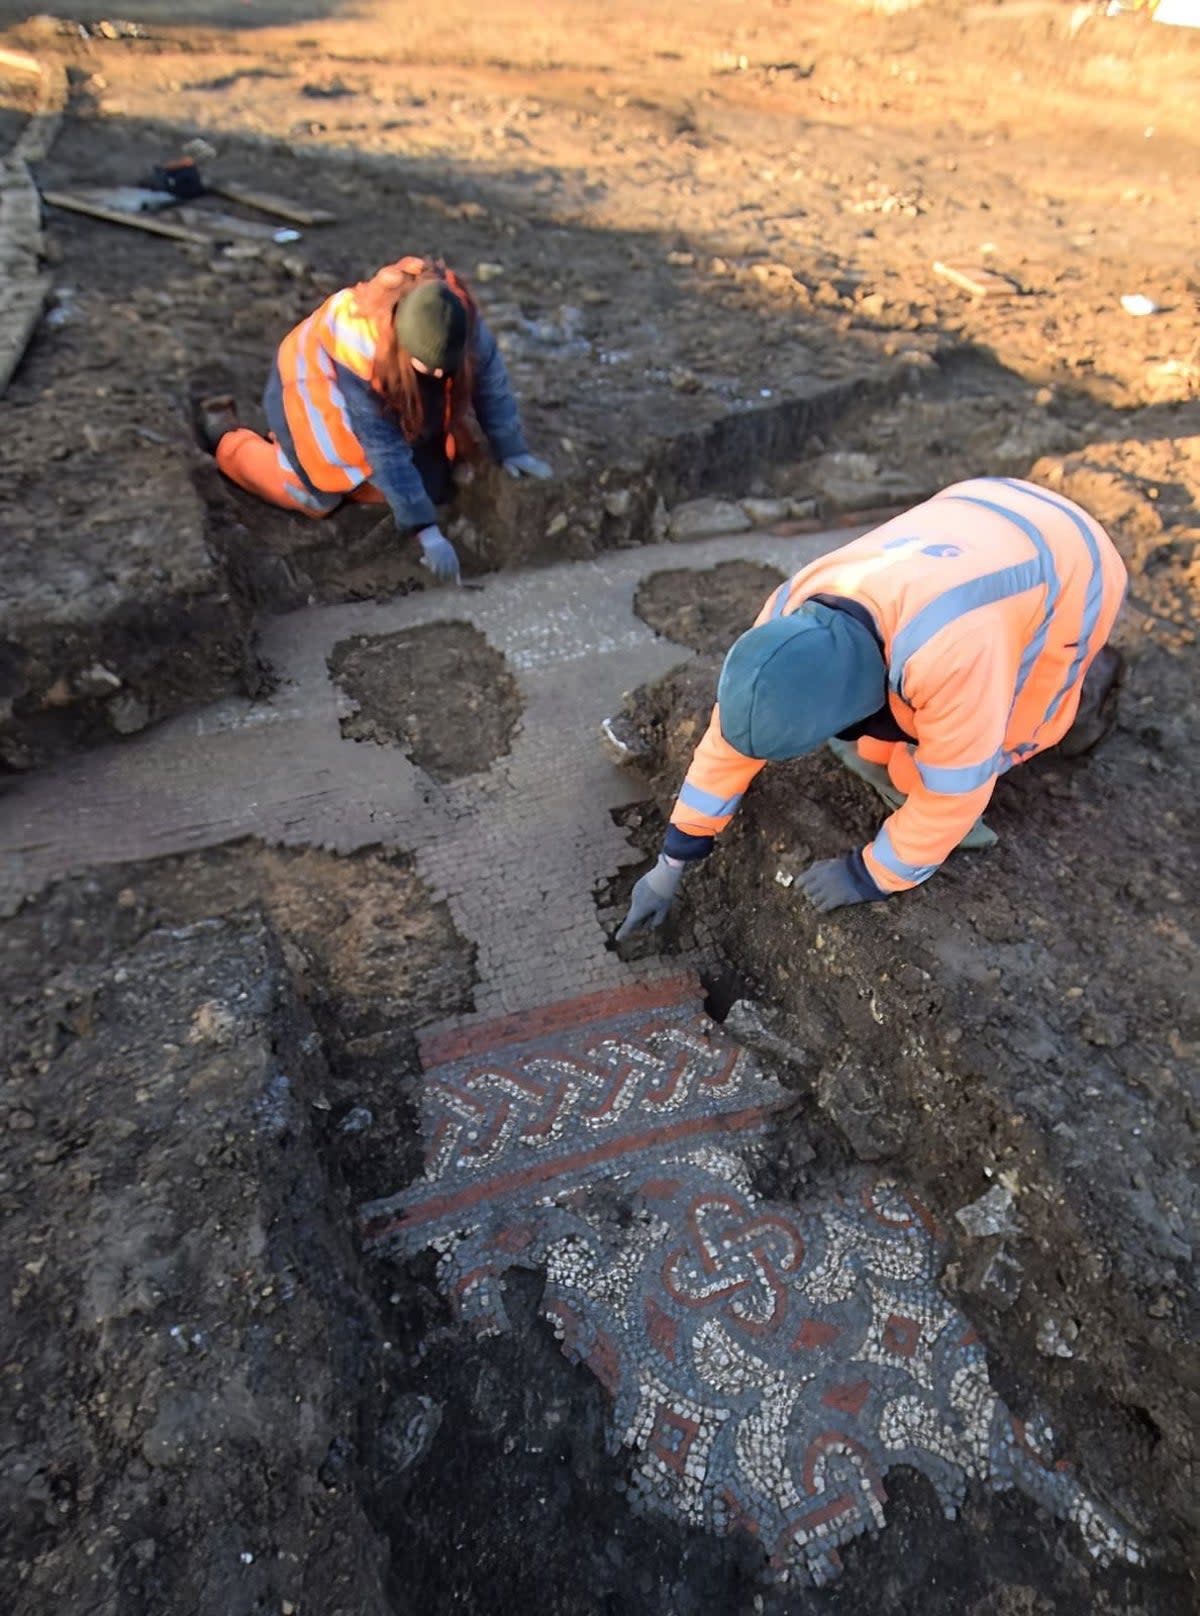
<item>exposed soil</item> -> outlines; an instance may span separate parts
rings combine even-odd
[[[1040,480],[1083,500],[1111,529],[1135,577],[1117,639],[1127,658],[1115,732],[1090,756],[1070,763],[1051,754],[1003,779],[987,815],[1002,841],[990,854],[957,854],[927,887],[882,906],[817,916],[785,885],[811,861],[869,841],[881,816],[873,794],[826,756],[768,768],[753,787],[716,855],[685,883],[688,905],[764,1002],[785,1011],[781,1036],[792,1049],[793,1079],[837,1126],[859,1158],[899,1162],[947,1217],[998,1181],[1015,1193],[1020,1235],[961,1242],[950,1276],[1015,1381],[1053,1386],[1085,1468],[1160,1531],[1182,1563],[1195,1546],[1195,1156],[1190,1129],[1197,1041],[1193,882],[1178,854],[1196,838],[1194,706],[1183,693],[1195,681],[1195,530],[1200,490],[1192,444],[1106,445],[1037,466]],[[694,664],[630,698],[626,711],[638,730],[662,809],[669,804],[709,714],[719,661]],[[679,574],[679,610],[705,588],[705,578]]]
[[[753,620],[766,597],[784,578],[776,569],[751,562],[734,561],[720,564],[703,575],[703,584],[695,588],[696,574],[683,571],[671,571],[654,574],[638,589],[634,604],[637,615],[658,633],[701,654],[722,654]]]
[[[467,1002],[469,962],[400,859],[286,853],[249,844],[58,884],[0,929],[12,1017],[7,1024],[3,1195],[23,1253],[5,1350],[18,1378],[18,1435],[2,1470],[13,1560],[4,1568],[15,1616],[36,1616],[50,1599],[111,1614],[193,1609],[205,1616],[248,1616],[255,1610],[418,1613],[511,1606],[581,1616],[653,1607],[701,1616],[716,1604],[742,1616],[812,1616],[872,1609],[944,1615],[1057,1611],[1162,1616],[1189,1608],[1159,1573],[1096,1573],[1071,1539],[1022,1497],[973,1494],[959,1522],[945,1523],[926,1484],[891,1477],[887,1532],[849,1546],[843,1580],[820,1593],[764,1583],[755,1545],[683,1531],[628,1508],[621,1457],[606,1452],[604,1393],[589,1372],[568,1363],[537,1311],[537,1281],[510,1276],[510,1335],[473,1343],[450,1319],[428,1264],[360,1266],[348,1240],[350,1207],[419,1171],[411,1097],[418,1073],[413,1036],[420,1024]],[[823,1195],[850,1155],[838,1129],[809,1101],[769,1178],[788,1194]]]
[[[218,150],[203,169],[328,207],[338,221],[294,244],[179,245],[47,210],[57,303],[5,399],[3,473],[16,492],[2,548],[15,559],[3,615],[3,767],[20,768],[258,679],[250,639],[254,612],[421,587],[415,555],[375,513],[349,508],[320,523],[274,511],[226,486],[190,441],[190,398],[201,387],[232,388],[250,422],[279,336],[334,288],[409,249],[441,253],[473,279],[507,357],[534,447],[554,462],[558,480],[534,487],[483,475],[447,515],[469,571],[597,551],[650,537],[666,506],[703,492],[766,493],[780,466],[803,452],[824,505],[884,503],[941,480],[957,453],[975,470],[1008,468],[1106,436],[1178,435],[1196,410],[1195,285],[1189,246],[1196,183],[1190,112],[1200,79],[1194,36],[1131,17],[1088,17],[1059,6],[919,7],[894,16],[745,2],[695,16],[590,3],[530,25],[519,0],[486,11],[457,3],[394,34],[370,7],[257,3],[137,7],[132,31],[24,21],[10,38],[72,76],[71,115],[36,177],[43,186],[131,184],[197,134]],[[824,467],[814,451],[863,390],[910,393],[878,433],[841,433]],[[985,263],[1015,281],[1019,296],[974,299],[932,271],[934,261]],[[12,129],[32,102],[28,77],[0,80]],[[955,359],[975,348],[992,356],[986,388],[970,384]],[[1136,320],[1119,307],[1124,293],[1148,292],[1159,312]],[[98,693],[87,673],[97,664],[121,684]],[[20,22],[26,6],[4,0],[0,21]],[[80,602],[90,631],[71,630]]]
[[[335,646],[328,662],[331,676],[353,705],[354,711],[341,719],[341,732],[348,739],[401,746],[410,760],[437,780],[447,780],[481,772],[510,751],[523,706],[516,684],[502,654],[489,645],[481,632],[468,623],[454,622],[425,625],[392,634],[354,637]]]
[[[107,1612],[187,1610],[238,1613],[281,1608],[383,1613],[385,1557],[343,1456],[355,1450],[358,1423],[377,1402],[379,1329],[315,1150],[313,1122],[326,1080],[320,1046],[263,922],[249,914],[147,933],[126,949],[95,930],[73,960],[65,947],[52,965],[30,957],[4,1022],[3,1202],[15,1264],[4,1327],[7,1400],[12,1411],[0,1476],[6,1525],[3,1555],[8,1609],[26,1616],[53,1608]]]

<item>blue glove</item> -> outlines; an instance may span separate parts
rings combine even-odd
[[[456,584],[460,582],[460,563],[454,547],[436,525],[419,530],[418,537],[422,552],[422,562],[440,582],[452,582]]]
[[[532,477],[539,480],[549,480],[553,474],[551,466],[546,462],[528,453],[510,457],[502,462],[503,468],[512,478]]]
[[[886,900],[891,894],[877,887],[867,870],[860,851],[839,858],[817,861],[800,876],[798,886],[819,912],[827,912],[846,905]]]
[[[655,867],[638,881],[633,890],[629,911],[615,937],[620,942],[647,922],[652,930],[660,927],[669,913],[684,871],[684,865],[671,865],[661,853]]]

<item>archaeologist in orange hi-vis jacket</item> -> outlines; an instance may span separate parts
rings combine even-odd
[[[399,530],[418,537],[424,561],[441,580],[458,581],[459,558],[438,525],[437,505],[450,497],[452,464],[477,452],[477,425],[498,462],[513,476],[550,477],[552,468],[529,453],[502,356],[463,281],[438,261],[407,257],[379,270],[372,278],[334,293],[282,341],[262,400],[271,434],[266,438],[239,424],[235,401],[226,395],[201,404],[201,430],[222,472],[245,489],[277,505],[317,518],[326,516],[345,500],[389,504]]]
[[[639,881],[618,938],[645,924],[662,924],[687,866],[707,855],[765,761],[799,757],[828,742],[843,762],[874,785],[893,810],[868,846],[812,864],[797,883],[818,910],[886,899],[928,880],[955,847],[995,841],[980,819],[1000,774],[1063,740],[1079,715],[1085,677],[1092,668],[1083,711],[1096,708],[1115,678],[1120,659],[1104,645],[1124,597],[1126,569],[1103,529],[1072,501],[1028,483],[1002,477],[962,482],[806,567],[778,588],[725,658],[711,720],[688,769],[656,867]]]

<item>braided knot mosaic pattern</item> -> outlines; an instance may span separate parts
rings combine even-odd
[[[971,1327],[938,1290],[940,1251],[935,1223],[918,1201],[894,1184],[862,1175],[827,1204],[805,1207],[768,1202],[755,1194],[750,1169],[786,1093],[700,1012],[679,1005],[628,1014],[448,1061],[428,1073],[422,1098],[425,1176],[402,1194],[364,1208],[370,1245],[401,1256],[436,1249],[441,1283],[466,1321],[483,1333],[505,1330],[503,1274],[515,1265],[545,1273],[543,1310],[569,1358],[586,1365],[612,1398],[611,1441],[632,1453],[634,1504],[718,1533],[742,1530],[758,1538],[777,1577],[805,1573],[819,1585],[838,1573],[838,1546],[885,1525],[886,1472],[907,1465],[929,1477],[948,1517],[956,1515],[971,1480],[1020,1489],[1078,1529],[1097,1559],[1139,1561],[1140,1549],[1125,1527],[1089,1497],[1058,1457],[1048,1424],[1014,1419],[991,1389],[982,1348]]]

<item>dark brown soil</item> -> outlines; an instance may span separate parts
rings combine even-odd
[[[1021,471],[1036,457],[1102,438],[1194,432],[1198,385],[1189,225],[1196,209],[1190,131],[1197,82],[1194,36],[1131,17],[1086,17],[1060,5],[923,6],[892,17],[749,0],[697,14],[616,4],[552,5],[533,29],[516,1],[484,12],[460,0],[394,34],[378,0],[347,9],[328,0],[172,5],[146,0],[141,36],[34,21],[13,29],[12,43],[71,73],[70,116],[36,178],[44,187],[132,183],[199,133],[219,149],[204,171],[298,196],[338,216],[294,245],[183,246],[47,210],[57,303],[5,397],[0,471],[14,491],[0,548],[19,559],[0,612],[0,768],[25,768],[234,688],[254,689],[253,613],[421,587],[415,555],[375,513],[349,508],[320,523],[277,511],[226,486],[190,443],[189,394],[217,367],[251,423],[277,341],[330,291],[407,250],[440,252],[473,279],[507,357],[534,448],[554,462],[556,481],[534,486],[485,475],[457,501],[458,543],[469,571],[595,553],[650,537],[665,505],[700,493],[766,493],[786,462],[825,508],[886,502],[943,482],[952,465]],[[991,263],[1021,286],[1020,296],[971,300],[931,268],[945,260]],[[907,396],[890,415],[837,434],[839,415],[863,391]],[[29,78],[0,79],[7,130],[32,106]],[[1119,303],[1129,290],[1149,293],[1160,312],[1136,321]],[[20,22],[27,6],[2,0],[0,22]],[[986,354],[986,374],[961,364]]]
[[[638,589],[633,606],[638,616],[658,633],[701,654],[723,654],[737,637],[752,623],[767,596],[783,579],[783,574],[768,566],[748,561],[729,561],[703,572],[671,571],[653,574]]]
[[[354,712],[341,720],[341,733],[349,739],[402,747],[409,759],[437,780],[448,780],[482,772],[510,751],[523,708],[516,683],[503,657],[474,626],[460,622],[438,623],[384,635],[360,636],[336,644],[328,660],[331,677],[354,705]]]
[[[405,1182],[420,1169],[411,1098],[419,1079],[413,1036],[420,1023],[468,1006],[467,954],[400,858],[281,852],[250,842],[216,852],[113,870],[57,885],[0,928],[0,963],[11,1013],[0,1035],[9,1067],[0,1140],[0,1197],[23,1254],[3,1344],[18,1377],[18,1436],[0,1464],[11,1557],[2,1567],[14,1616],[39,1616],[52,1605],[116,1616],[195,1610],[199,1616],[314,1610],[339,1616],[441,1616],[454,1610],[551,1611],[564,1616],[661,1609],[687,1616],[860,1616],[865,1607],[912,1616],[1176,1616],[1188,1607],[1160,1575],[1095,1573],[1049,1520],[1021,1497],[972,1494],[959,1522],[945,1523],[925,1486],[890,1477],[887,1532],[849,1547],[842,1582],[822,1592],[763,1584],[755,1545],[677,1529],[627,1507],[623,1458],[606,1452],[604,1394],[593,1376],[568,1362],[538,1314],[536,1281],[511,1276],[508,1336],[472,1342],[452,1323],[428,1265],[360,1267],[349,1240],[351,1206]],[[809,1193],[846,1155],[829,1120],[813,1105],[804,1119],[805,1149],[782,1156],[774,1177]]]
[[[11,1269],[2,1333],[8,1425],[0,1469],[5,1606],[17,1616],[57,1609],[104,1613],[192,1610],[210,1615],[305,1609],[384,1616],[386,1552],[365,1515],[363,1492],[348,1465],[366,1409],[379,1406],[381,1333],[314,1142],[328,1081],[319,1040],[292,987],[273,935],[251,911],[147,932],[125,948],[97,925],[82,948],[26,957],[0,1032],[5,1062],[0,1168],[5,1231],[21,1261]]]
[[[1013,1189],[1022,1233],[1013,1239],[963,1240],[950,1274],[1014,1385],[1042,1383],[1068,1413],[1071,1441],[1088,1474],[1123,1499],[1179,1563],[1193,1556],[1198,1526],[1192,1475],[1196,1461],[1196,1167],[1192,1121],[1198,1041],[1194,882],[1182,850],[1197,841],[1195,673],[1195,539],[1200,491],[1192,443],[1105,445],[1038,466],[1039,479],[1085,501],[1109,526],[1132,569],[1131,599],[1115,636],[1127,657],[1115,731],[1089,757],[1070,763],[1051,755],[1004,777],[987,815],[1002,841],[991,853],[957,854],[924,888],[881,905],[816,916],[786,883],[812,861],[869,841],[881,817],[874,795],[826,755],[766,769],[712,859],[685,882],[684,901],[763,1002],[784,1010],[795,1083],[808,1092],[862,1159],[891,1160],[922,1185],[952,1229],[954,1211],[1000,1181]],[[650,753],[659,809],[668,807],[711,707],[719,661],[712,658],[634,695],[627,706]],[[681,610],[697,586],[681,574]]]

